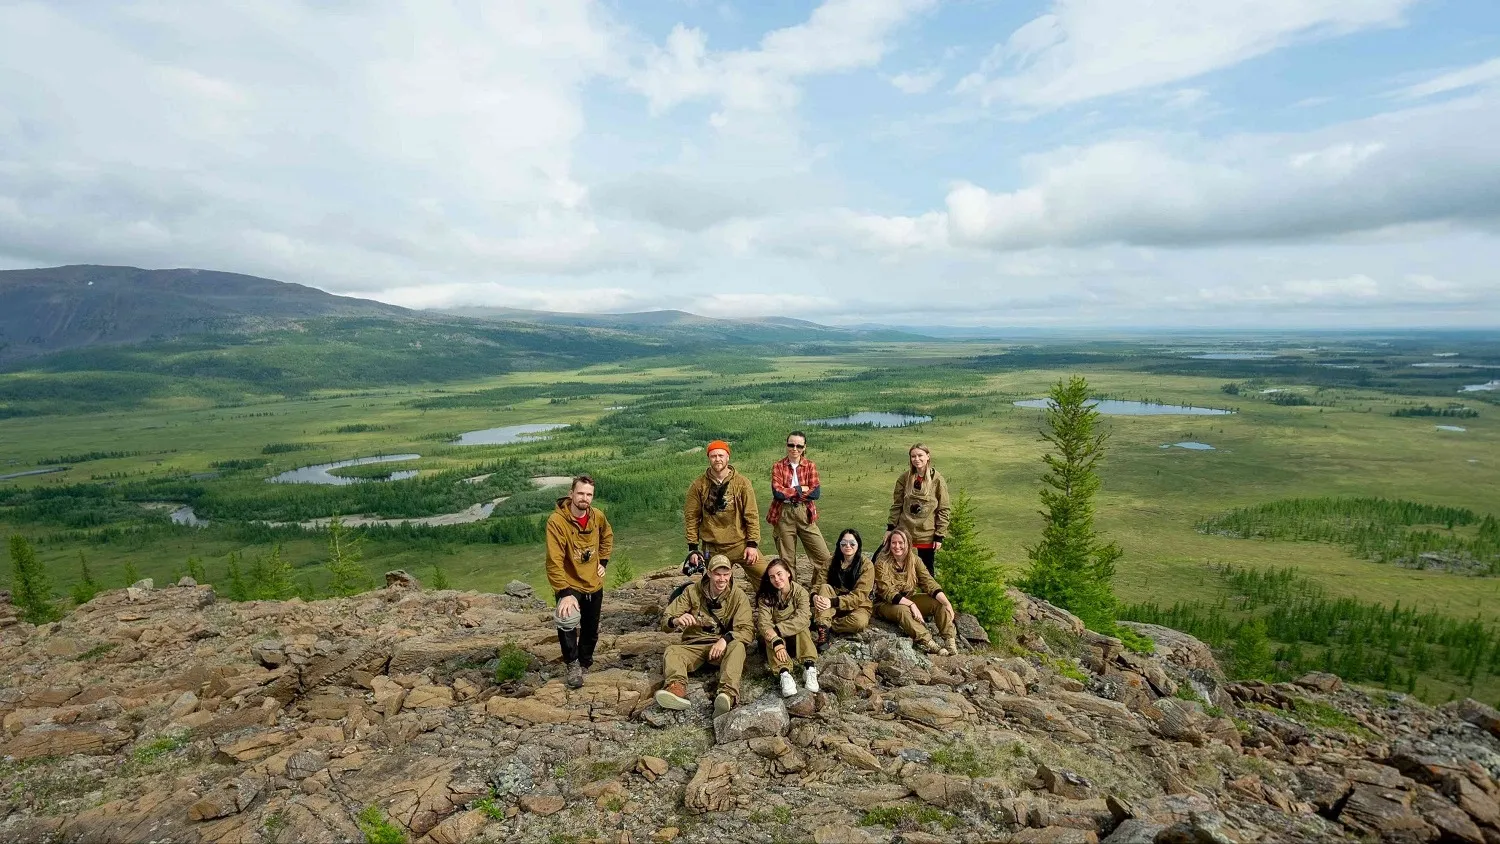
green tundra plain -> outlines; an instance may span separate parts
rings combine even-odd
[[[537,487],[532,479],[589,472],[618,536],[613,565],[642,572],[678,564],[685,550],[680,521],[683,491],[704,465],[703,445],[713,438],[731,441],[733,465],[753,479],[763,514],[769,502],[769,470],[790,430],[805,430],[823,481],[820,522],[828,538],[847,525],[878,539],[909,444],[924,442],[952,488],[973,498],[984,543],[1016,574],[1038,536],[1043,411],[1013,403],[1041,397],[1057,380],[1081,373],[1097,398],[1234,410],[1228,415],[1109,415],[1097,527],[1125,550],[1114,586],[1124,604],[1160,609],[1191,604],[1234,625],[1254,613],[1224,571],[1294,569],[1300,585],[1335,599],[1436,613],[1491,636],[1500,625],[1500,556],[1487,538],[1500,511],[1500,392],[1462,389],[1500,377],[1500,342],[1476,334],[1344,334],[1317,336],[1230,335],[1038,340],[825,343],[784,356],[767,347],[735,354],[655,354],[556,369],[477,374],[474,364],[449,381],[438,366],[384,384],[351,358],[348,378],[301,379],[293,392],[251,366],[225,366],[211,378],[176,373],[159,358],[108,368],[90,361],[0,373],[0,475],[62,468],[0,481],[0,531],[28,538],[61,597],[80,579],[83,560],[101,587],[122,587],[128,575],[173,580],[195,564],[218,586],[233,558],[245,565],[280,548],[308,598],[326,589],[327,532],[296,525],[328,516],[421,519],[503,498],[488,518],[462,525],[354,527],[371,585],[395,567],[463,589],[498,590],[514,577],[543,586],[540,524],[561,490]],[[1392,499],[1470,514],[1389,528],[1403,545],[1382,560],[1339,541],[1243,538],[1208,524],[1232,511],[1296,499]],[[1439,700],[1458,692],[1500,696],[1500,635],[1473,667],[1414,659],[1396,642],[1394,663],[1377,680]],[[362,482],[341,486],[267,483],[277,473],[312,464],[398,453],[420,458],[335,471]],[[544,422],[569,426],[515,444],[464,446],[449,442],[464,431]],[[808,420],[883,410],[931,416],[931,421],[903,428],[815,427]],[[174,525],[168,513],[186,504],[207,526]],[[385,480],[391,470],[418,470],[415,478]],[[1332,645],[1304,643],[1305,660]],[[1179,442],[1206,442],[1213,450],[1177,448]],[[1333,521],[1391,518],[1344,513]],[[276,352],[295,362],[299,346]]]

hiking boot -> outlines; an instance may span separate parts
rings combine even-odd
[[[819,652],[822,652],[828,644],[830,632],[829,626],[820,624],[813,626],[812,631],[814,643]]]
[[[958,637],[950,635],[946,640],[946,649],[953,655],[958,655],[959,649],[957,638]]]
[[[733,707],[734,701],[730,694],[726,692],[719,692],[716,696],[714,702],[714,717],[716,718],[730,711]]]
[[[804,680],[804,687],[810,692],[816,693],[820,691],[820,687],[818,681],[818,672],[815,666],[809,665],[805,667]]]
[[[790,697],[796,694],[798,690],[794,679],[789,671],[783,670],[780,674],[780,689],[783,697]]]
[[[918,647],[924,652],[931,655],[946,655],[946,651],[939,646],[933,638],[927,638],[918,643]]]
[[[689,709],[690,702],[686,697],[686,689],[684,683],[674,682],[668,684],[655,694],[655,702],[664,709],[678,711]]]
[[[581,688],[584,684],[584,670],[579,662],[573,662],[568,664],[565,676],[565,684],[568,688],[575,689]]]

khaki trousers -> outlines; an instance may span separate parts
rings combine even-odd
[[[766,651],[766,665],[774,676],[783,670],[789,670],[799,661],[810,665],[816,660],[817,654],[816,646],[809,631],[805,630],[788,639],[784,639],[788,655],[788,660],[780,660],[776,657],[774,648],[768,643],[762,643]]]
[[[817,568],[827,568],[832,556],[817,524],[808,521],[806,505],[793,505],[789,502],[783,502],[774,529],[774,539],[777,555],[795,567],[796,561],[796,543],[799,539],[812,565]]]
[[[846,635],[857,633],[866,629],[870,620],[870,611],[863,608],[848,612],[839,612],[832,605],[826,610],[820,611],[813,607],[814,623],[828,626],[833,633]],[[828,598],[831,604],[837,593],[831,585],[824,583],[814,590],[813,595]]]
[[[668,645],[664,654],[664,665],[665,683],[669,684],[674,682],[685,683],[689,674],[706,664],[714,662],[708,657],[713,644],[679,644]],[[734,640],[729,642],[717,663],[718,669],[719,691],[728,692],[736,702],[740,696],[740,684],[746,652],[744,643]]]
[[[924,624],[919,624],[908,608],[886,602],[877,605],[876,611],[879,617],[898,625],[903,632],[918,642],[926,642],[931,640],[931,635]],[[932,620],[936,625],[940,635],[945,639],[955,634],[954,616],[945,606],[929,595],[921,595],[909,596],[926,619]]]
[[[718,545],[704,542],[704,549],[707,560],[716,554],[723,554],[734,564],[738,565],[744,570],[746,577],[745,582],[749,588],[749,594],[752,598],[758,591],[760,583],[768,564],[768,559],[763,551],[755,564],[748,564],[745,560],[745,554],[747,546],[743,543],[737,543],[733,545]]]

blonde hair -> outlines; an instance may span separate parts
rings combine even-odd
[[[912,451],[920,450],[931,457],[931,449],[924,444],[919,442],[912,445],[908,451],[909,457]]]

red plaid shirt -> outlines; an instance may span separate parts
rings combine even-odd
[[[774,524],[778,522],[783,504],[794,502],[800,502],[806,505],[809,523],[817,520],[817,511],[815,502],[805,496],[819,488],[820,483],[815,464],[811,461],[804,459],[797,466],[798,481],[803,492],[800,496],[792,486],[792,464],[788,459],[784,458],[773,464],[771,475],[773,494],[773,500],[767,515],[768,522]]]

